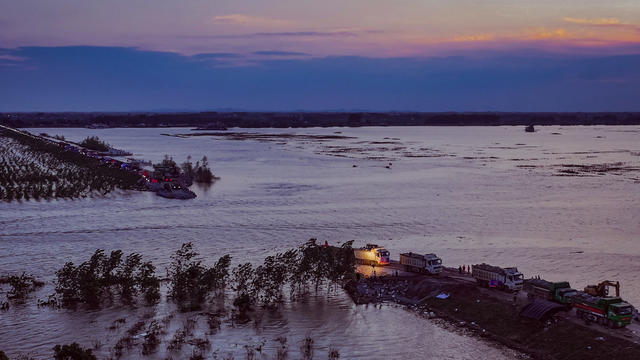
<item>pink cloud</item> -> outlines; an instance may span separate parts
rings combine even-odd
[[[294,22],[286,20],[266,17],[248,15],[244,14],[229,14],[227,15],[221,15],[213,17],[212,22],[219,24],[228,24],[235,25],[264,27],[285,26],[294,24]]]

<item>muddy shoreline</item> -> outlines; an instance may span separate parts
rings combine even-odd
[[[595,325],[578,324],[574,314],[562,312],[543,322],[523,318],[519,316],[520,311],[527,303],[526,299],[496,290],[481,288],[449,271],[438,277],[414,276],[388,276],[376,278],[361,278],[346,285],[345,289],[355,304],[396,303],[426,319],[440,319],[454,328],[463,329],[470,334],[508,347],[521,352],[535,359],[640,359],[640,346],[637,335],[627,329],[616,329],[617,334]],[[445,294],[448,298],[438,299],[438,294]]]

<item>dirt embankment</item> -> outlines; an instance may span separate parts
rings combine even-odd
[[[640,345],[619,337],[612,337],[597,329],[597,325],[588,326],[575,323],[568,318],[568,314],[561,313],[544,322],[522,318],[519,314],[525,303],[520,299],[507,296],[496,290],[496,296],[472,283],[463,282],[444,276],[435,278],[415,277],[390,277],[374,279],[365,279],[348,284],[346,289],[354,301],[358,304],[389,301],[399,303],[427,318],[439,318],[456,327],[467,329],[478,336],[492,340],[527,354],[536,359],[640,359]],[[438,298],[439,293],[449,295],[444,299]]]

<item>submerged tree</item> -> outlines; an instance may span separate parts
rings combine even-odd
[[[7,294],[8,299],[16,302],[21,303],[25,301],[28,295],[44,285],[44,282],[38,280],[32,275],[22,273],[20,276],[14,275],[4,277],[0,277],[0,284],[8,283],[11,287]]]
[[[243,313],[250,310],[255,300],[255,295],[252,288],[253,283],[254,271],[252,266],[249,262],[235,266],[232,272],[232,288],[236,293],[233,304],[240,309],[241,313]]]
[[[209,166],[207,157],[204,155],[200,162],[196,162],[195,173],[194,181],[200,183],[205,183],[210,184],[215,178]]]
[[[294,262],[297,255],[297,250],[290,250],[284,253],[279,253],[274,256],[269,256],[265,258],[263,265],[258,266],[254,271],[253,290],[256,295],[264,306],[273,307],[282,302],[283,287],[291,279],[291,269],[290,265]]]
[[[112,299],[115,293],[122,302],[129,303],[134,301],[134,297],[140,293],[144,295],[145,301],[149,304],[153,304],[159,300],[159,280],[155,275],[155,268],[151,262],[143,262],[140,254],[132,253],[123,260],[123,253],[119,250],[112,251],[107,257],[102,249],[97,249],[89,260],[77,266],[70,262],[66,263],[61,269],[56,272],[56,292],[61,298],[62,305],[66,306],[81,303],[94,307],[100,306],[103,299]]]
[[[234,304],[241,312],[245,312],[257,303],[267,307],[277,307],[283,300],[283,291],[287,283],[290,289],[292,300],[305,291],[307,284],[312,283],[316,288],[326,281],[333,283],[343,283],[355,277],[355,258],[352,247],[352,242],[346,242],[341,247],[327,246],[319,246],[316,239],[311,239],[298,249],[293,249],[286,252],[266,257],[263,264],[254,268],[251,263],[240,264],[233,269],[232,282],[235,293]]]
[[[195,171],[193,163],[191,161],[191,155],[189,155],[186,161],[181,164],[181,168],[184,174],[192,178],[195,176]]]
[[[208,268],[204,266],[198,258],[199,254],[193,249],[193,245],[189,242],[182,245],[180,249],[171,257],[172,261],[167,271],[170,284],[170,297],[179,303],[182,310],[193,310],[200,309],[202,304],[210,293],[215,290],[219,291],[225,287],[229,271],[231,257],[228,255],[221,257],[213,267]]]

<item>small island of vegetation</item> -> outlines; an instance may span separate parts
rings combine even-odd
[[[102,152],[108,152],[111,147],[109,144],[101,140],[96,136],[88,136],[80,143],[78,144],[81,146],[88,149],[97,151]]]

